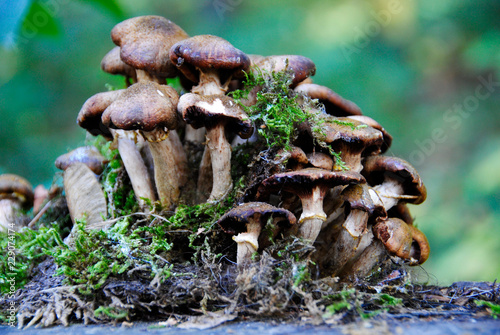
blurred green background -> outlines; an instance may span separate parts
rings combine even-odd
[[[500,277],[500,92],[500,2],[496,0],[417,0],[315,1],[211,0],[207,1],[97,0],[20,0],[1,2],[0,12],[0,173],[16,173],[26,177],[34,184],[50,185],[56,171],[53,163],[57,156],[84,143],[85,132],[76,125],[76,116],[83,102],[93,94],[106,90],[105,83],[121,87],[123,80],[100,71],[100,59],[114,46],[109,36],[113,26],[127,17],[151,14],[162,15],[177,23],[190,35],[213,34],[223,37],[245,52],[255,54],[300,54],[311,58],[317,65],[316,83],[326,85],[359,105],[365,114],[378,120],[395,138],[389,153],[406,159],[416,167],[428,188],[428,199],[423,205],[410,207],[419,227],[428,235],[433,253],[423,268],[421,279],[433,284],[447,284],[459,280],[494,280]]]

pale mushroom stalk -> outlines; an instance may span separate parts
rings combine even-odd
[[[192,88],[191,92],[196,94],[203,95],[224,95],[227,90],[228,81],[222,85],[219,78],[219,71],[215,69],[211,69],[207,68],[207,69],[200,70],[199,75],[199,81],[198,85]]]
[[[21,207],[17,201],[10,199],[2,199],[0,202],[0,231],[7,232],[9,228],[12,230],[16,230],[12,224],[15,224],[15,219],[21,209]]]
[[[382,201],[386,210],[390,209],[398,203],[400,199],[416,199],[418,196],[405,196],[403,187],[400,181],[395,180],[387,176],[385,180],[382,184],[374,186],[373,189],[379,194]]]
[[[213,179],[212,190],[208,201],[211,202],[222,199],[232,188],[233,182],[232,183],[230,160],[231,162],[231,147],[224,133],[225,124],[220,124],[207,130],[207,147],[210,153]]]
[[[166,137],[168,133],[160,134],[164,132],[147,132],[143,131],[141,132],[147,141],[154,161],[154,166],[155,182],[160,203],[166,208],[169,208],[178,201],[180,194],[180,180],[174,155],[175,153]]]
[[[258,240],[261,230],[261,223],[259,222],[260,218],[250,220],[247,224],[247,232],[240,233],[237,235],[233,236],[233,240],[237,243],[237,265],[244,265],[250,261],[253,254],[257,251],[259,247]]]
[[[112,130],[118,140],[118,150],[123,163],[128,175],[137,200],[141,209],[145,209],[146,203],[144,199],[148,199],[152,202],[157,200],[152,181],[149,174],[146,166],[139,151],[137,149],[134,139],[133,140],[134,134],[133,132],[116,129],[118,130]]]
[[[303,210],[299,220],[300,227],[299,230],[299,235],[305,239],[315,241],[321,229],[322,225],[326,220],[327,217],[323,208],[323,201],[326,190],[322,190],[321,187],[316,186],[312,190],[311,194],[306,195],[298,194],[299,198],[301,199]]]

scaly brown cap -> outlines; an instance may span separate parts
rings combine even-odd
[[[404,259],[410,259],[410,251],[412,243],[412,232],[410,226],[403,221],[397,218],[390,218],[376,224],[373,228],[374,236],[382,242],[387,250],[392,254]]]
[[[178,101],[178,94],[172,87],[151,82],[139,82],[126,89],[122,96],[111,104],[104,112],[102,116],[102,123],[110,128],[128,130],[140,130],[148,132],[158,129],[163,128],[173,129],[177,128],[179,122],[176,110]]]
[[[161,77],[172,77],[176,76],[176,68],[170,61],[169,53],[171,46],[179,41],[189,37],[186,32],[170,20],[160,16],[139,16],[124,21],[118,24],[112,29],[111,36],[114,43],[120,47],[120,55],[122,60],[129,65],[133,67]]]
[[[34,195],[32,186],[25,178],[12,174],[2,174],[0,177],[0,200],[5,199],[10,199],[19,202],[23,208],[27,209],[31,208],[34,199]]]
[[[106,161],[105,157],[101,155],[95,147],[91,146],[85,146],[83,147],[79,147],[69,152],[58,157],[55,162],[56,167],[61,170],[66,170],[70,166],[76,163],[82,163],[88,166],[94,173],[98,175],[103,172],[103,165]]]
[[[293,91],[304,94],[312,99],[316,99],[325,106],[325,112],[331,115],[339,117],[354,115],[362,115],[361,109],[353,102],[344,98],[326,86],[310,83],[300,83]]]
[[[411,259],[417,262],[409,265],[419,265],[424,263],[428,258],[430,254],[430,248],[429,243],[425,234],[418,229],[414,225],[410,226],[411,231],[413,240],[410,251],[410,255]]]
[[[208,129],[212,128],[221,123],[227,123],[230,129],[239,135],[243,139],[249,138],[253,132],[253,125],[247,114],[243,110],[231,97],[223,95],[201,95],[190,93],[186,93],[179,98],[178,111],[186,122],[196,128],[205,127]]]
[[[406,199],[403,201],[410,203],[419,204],[425,201],[427,194],[425,186],[418,173],[412,165],[400,158],[388,156],[370,156],[365,159],[364,166],[362,172],[370,186],[382,184],[386,178],[390,178],[399,182],[403,187],[404,195],[415,196],[415,199]]]
[[[188,79],[194,82],[198,82],[199,78],[198,71],[211,70],[217,70],[221,83],[225,83],[230,77],[237,78],[243,76],[243,71],[248,71],[250,64],[250,60],[248,56],[240,50],[224,39],[213,35],[198,35],[179,42],[172,46],[170,53],[170,59]]]
[[[265,226],[269,217],[280,218],[288,225],[292,225],[296,223],[296,218],[291,212],[285,209],[276,207],[263,202],[251,202],[242,204],[228,212],[217,221],[224,232],[235,235],[246,231],[246,224],[251,220],[258,220],[262,227]]]

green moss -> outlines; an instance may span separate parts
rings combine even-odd
[[[493,303],[489,301],[481,300],[475,300],[474,303],[478,306],[484,306],[488,308],[489,310],[490,315],[495,319],[497,319],[500,315],[500,305],[498,304]]]

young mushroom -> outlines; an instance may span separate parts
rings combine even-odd
[[[16,223],[16,218],[20,212],[21,209],[28,209],[32,207],[34,198],[33,189],[31,185],[25,178],[12,174],[2,174],[0,177],[0,231],[7,232],[9,229],[15,231],[19,230],[21,228]]]
[[[236,133],[242,138],[247,138],[251,136],[253,131],[253,126],[247,115],[243,111],[241,107],[235,103],[233,99],[224,95],[200,95],[189,93],[183,95],[179,102],[178,109],[185,121],[196,129],[201,127],[205,127],[207,131],[207,142],[204,156],[208,154],[211,162],[213,179],[211,192],[208,201],[213,202],[221,199],[232,189],[231,167],[230,163],[231,157],[231,147],[225,135],[226,130],[231,130]],[[207,172],[206,164],[208,163],[208,159],[204,157],[205,166],[200,166],[199,187],[209,180],[203,173]]]
[[[135,133],[128,132],[121,130],[110,129],[102,123],[102,115],[106,108],[119,98],[127,90],[123,90],[111,91],[99,93],[89,98],[82,107],[78,115],[77,122],[81,127],[85,129],[94,136],[101,135],[107,138],[116,138],[120,155],[128,175],[137,200],[141,208],[145,210],[146,202],[144,199],[148,199],[152,202],[156,201],[156,194],[154,188],[152,179],[136,145],[136,138]]]
[[[316,168],[308,168],[306,169],[281,173],[273,175],[264,180],[260,185],[258,190],[257,199],[261,198],[272,192],[279,192],[284,191],[296,195],[300,198],[302,205],[302,213],[299,219],[299,229],[298,236],[310,241],[312,245],[316,239],[327,216],[323,209],[323,200],[325,195],[328,190],[337,186],[361,183],[365,181],[361,174],[353,171],[329,171]]]
[[[426,189],[420,177],[414,167],[404,160],[396,157],[384,156],[373,156],[365,158],[364,167],[362,174],[366,177],[367,181],[380,196],[384,204],[385,209],[388,211],[400,201],[415,204],[419,204],[425,201],[426,197]]]
[[[122,96],[107,107],[102,116],[102,122],[107,126],[113,129],[121,129],[127,131],[138,130],[148,142],[154,161],[155,184],[160,202],[164,208],[169,209],[176,204],[180,196],[180,189],[187,178],[187,159],[183,151],[183,157],[175,157],[176,151],[167,137],[170,130],[175,130],[179,124],[177,113],[178,94],[172,87],[151,82],[138,82],[127,89]]]
[[[185,31],[168,19],[158,16],[139,16],[122,21],[113,28],[111,32],[111,37],[114,43],[120,47],[120,56],[122,61],[136,69],[137,81],[155,81],[161,84],[165,83],[165,79],[177,76],[177,70],[174,64],[170,60],[169,54],[171,46],[177,42],[189,37]]]
[[[350,115],[346,118],[359,121],[369,126],[382,132],[383,136],[383,143],[380,149],[380,153],[382,154],[386,152],[388,150],[392,143],[392,137],[377,121],[370,117],[363,115]]]
[[[251,262],[252,253],[256,253],[259,247],[258,239],[262,229],[271,217],[275,220],[285,221],[291,225],[295,224],[296,220],[295,216],[289,211],[285,209],[275,207],[269,204],[262,202],[245,203],[231,210],[221,217],[217,222],[224,232],[234,235],[233,239],[237,244],[237,262],[238,266],[242,266]]]
[[[373,228],[374,236],[382,242],[390,254],[397,256],[403,259],[409,259],[412,242],[412,229],[403,220],[396,218],[389,218],[379,222]]]
[[[64,171],[63,180],[67,203],[71,218],[74,224],[78,220],[86,219],[86,229],[93,229],[102,228],[102,223],[107,214],[107,205],[104,192],[95,174],[102,173],[102,165],[105,159],[92,147],[82,147],[60,156],[56,159],[55,166]]]

